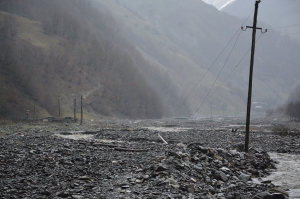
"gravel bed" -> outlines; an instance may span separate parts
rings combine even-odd
[[[92,123],[81,126],[74,124],[56,124],[24,126],[1,126],[0,132],[8,134],[0,138],[0,198],[139,198],[275,198],[289,198],[285,188],[277,187],[270,181],[264,181],[260,179],[267,176],[276,168],[276,162],[271,159],[267,152],[272,151],[299,154],[299,135],[283,136],[260,132],[252,133],[250,137],[251,143],[249,153],[243,153],[244,132],[240,129],[235,132],[229,124],[239,125],[239,121],[218,123],[211,121],[200,122],[187,120],[146,120],[142,121],[119,121]],[[89,139],[69,139],[60,137],[55,135],[71,136],[75,134],[90,135]],[[170,130],[165,131],[149,130],[148,126],[163,127]],[[172,131],[172,127],[177,127],[176,131]],[[168,144],[163,143],[162,137]],[[177,130],[182,127],[183,131]]]

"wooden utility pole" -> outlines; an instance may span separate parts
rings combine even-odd
[[[82,100],[83,98],[81,94],[81,120],[80,125],[82,125],[83,119],[83,105]]]
[[[59,119],[61,116],[60,103],[60,99],[58,99],[58,115]]]
[[[253,66],[254,64],[255,44],[256,40],[256,30],[259,29],[263,32],[264,34],[267,30],[264,32],[262,30],[261,28],[257,28],[257,19],[258,9],[258,5],[261,1],[262,0],[258,0],[255,4],[255,10],[254,15],[253,26],[246,26],[246,29],[241,28],[244,32],[247,28],[252,28],[253,32],[252,33],[252,44],[251,51],[250,70],[249,77],[248,96],[247,106],[246,123],[246,127],[245,146],[245,152],[248,152],[249,150],[249,138],[250,120],[251,106],[252,88]]]
[[[75,123],[77,119],[76,118],[76,98],[74,98],[74,121]]]
[[[224,108],[225,110],[224,105],[222,102],[222,107],[223,119],[225,115],[224,114]]]
[[[33,111],[33,121],[35,121],[36,115],[36,114],[35,111],[36,113],[35,108],[35,104],[34,102]]]
[[[212,113],[212,102],[210,103],[210,107],[211,111],[210,109],[211,113],[211,120],[213,118]]]

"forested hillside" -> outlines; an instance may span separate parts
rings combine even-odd
[[[136,60],[148,64],[136,50],[120,35],[118,24],[107,11],[95,10],[88,0],[67,0],[63,1],[57,0],[8,0],[0,2],[0,76],[1,86],[0,90],[1,100],[0,109],[1,115],[22,117],[27,110],[32,110],[33,104],[36,103],[37,117],[49,115],[58,116],[58,100],[61,104],[62,116],[68,116],[72,112],[73,104],[73,99],[83,95],[86,114],[134,118],[161,118],[168,110],[161,98],[145,77],[141,73],[136,64]],[[153,74],[158,74],[154,69]],[[164,78],[157,75],[158,79]]]

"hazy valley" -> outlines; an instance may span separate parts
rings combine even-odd
[[[27,110],[32,110],[35,103],[38,117],[50,115],[58,116],[58,104],[60,103],[62,116],[72,116],[74,97],[78,104],[81,94],[84,100],[84,111],[88,118],[107,117],[132,118],[153,118],[200,115],[210,115],[211,111],[220,115],[225,112],[229,116],[243,114],[245,110],[250,56],[251,30],[240,32],[240,26],[252,25],[252,15],[247,20],[229,15],[199,0],[193,0],[187,3],[177,0],[138,2],[132,0],[116,1],[97,0],[89,1],[41,1],[33,0],[19,1],[0,1],[1,38],[0,77],[1,84],[0,93],[2,97],[0,108],[1,114],[11,117],[24,115]],[[300,59],[299,55],[300,43],[281,33],[273,32],[258,36],[254,73],[253,101],[264,104],[264,109],[277,106],[287,100],[289,94],[299,82],[298,77]],[[270,28],[267,24],[259,22],[259,27]]]

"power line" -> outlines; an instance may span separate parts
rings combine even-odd
[[[240,32],[230,52],[224,64],[223,65],[222,69],[221,70],[218,74],[218,75],[215,80],[213,84],[207,94],[197,110],[196,109],[196,113],[197,113],[205,101],[211,91],[219,77],[224,68],[226,64],[229,59],[229,57],[230,57],[237,42],[240,36],[241,32],[241,29]]]
[[[190,96],[193,92],[199,85],[200,83],[204,78],[213,66],[215,63],[220,57],[229,45],[231,42],[235,37],[240,30],[240,28],[239,28],[234,35],[230,40],[219,54],[217,57],[206,71],[204,74],[193,88],[178,107],[175,112],[176,114],[177,112],[182,106]],[[254,10],[253,10],[246,19],[243,23],[242,26],[245,24],[252,14],[253,14]]]
[[[239,31],[240,30],[238,30],[231,39],[226,45],[221,52],[217,57],[206,71],[204,74],[193,88],[189,93],[186,98],[185,97],[182,103],[181,103],[175,112],[176,113],[186,101],[190,96],[194,90],[198,87],[200,83],[204,78],[213,66],[215,63],[223,53],[229,45],[233,39],[234,39],[236,35]]]
[[[213,94],[210,96],[213,97],[213,96],[219,89],[226,81],[233,73],[235,70],[244,59],[249,52],[250,52],[251,48],[249,48],[249,49],[238,63],[233,69],[230,73],[225,79],[217,88]],[[256,43],[259,39],[263,34],[262,34],[257,38]]]

